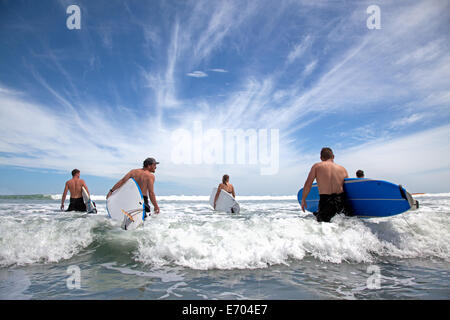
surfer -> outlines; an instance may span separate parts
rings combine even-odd
[[[70,191],[70,203],[67,211],[81,211],[85,212],[87,210],[82,195],[82,187],[84,187],[89,194],[87,186],[84,180],[80,178],[80,170],[74,169],[72,172],[72,178],[66,182],[64,191],[62,197],[61,206],[61,210],[64,210],[64,204],[66,197],[68,191]]]
[[[229,182],[229,175],[225,174],[222,179],[222,183],[220,183],[217,189],[217,192],[215,196],[214,203],[214,209],[216,209],[216,202],[220,194],[220,190],[223,190],[229,193],[235,198],[235,193],[233,185],[230,183]],[[233,214],[233,209],[231,209],[232,211]]]
[[[331,218],[337,213],[345,212],[346,203],[345,194],[343,190],[344,179],[348,177],[348,173],[344,167],[334,163],[334,155],[331,149],[325,146],[321,151],[320,157],[321,161],[313,165],[305,182],[303,190],[301,205],[302,211],[305,212],[305,208],[307,208],[306,199],[311,189],[311,186],[316,178],[320,196],[318,211],[314,213],[318,222],[330,222]]]
[[[110,189],[109,193],[107,194],[107,198],[116,190],[122,186],[125,182],[132,178],[137,182],[144,196],[145,210],[148,214],[150,212],[149,197],[154,207],[154,213],[157,214],[161,211],[160,210],[155,197],[154,188],[156,165],[160,163],[153,158],[148,158],[144,160],[142,169],[134,169],[130,171]]]
[[[364,172],[363,170],[357,170],[356,173],[357,178],[363,178],[365,177]]]

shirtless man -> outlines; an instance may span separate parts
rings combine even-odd
[[[72,171],[72,178],[66,182],[64,191],[62,197],[61,206],[61,210],[64,210],[64,204],[66,197],[68,191],[70,191],[70,202],[69,207],[67,211],[86,211],[86,206],[83,200],[82,193],[82,187],[84,187],[89,194],[87,186],[84,180],[80,178],[80,172],[77,168]]]
[[[314,214],[319,222],[329,222],[334,215],[345,210],[346,205],[345,194],[343,190],[344,179],[349,177],[345,168],[339,165],[334,163],[334,154],[330,148],[324,147],[321,151],[321,162],[314,164],[311,169],[304,186],[301,204],[301,207],[304,213],[306,207],[307,209],[306,198],[311,190],[311,186],[316,178],[320,196],[318,211]]]
[[[154,184],[155,178],[154,173],[156,169],[156,165],[160,163],[153,158],[147,158],[143,163],[143,169],[134,169],[129,172],[120,180],[114,185],[107,195],[107,198],[116,190],[122,186],[125,182],[132,178],[137,182],[144,196],[145,210],[146,212],[150,212],[149,197],[154,207],[154,213],[158,214],[160,211],[159,207],[157,203],[154,191]]]
[[[233,185],[230,183],[229,182],[229,176],[226,174],[225,174],[222,179],[222,183],[218,186],[214,201],[214,210],[216,206],[216,202],[220,194],[220,190],[223,190],[231,194],[232,194],[233,198],[235,198],[235,193]]]

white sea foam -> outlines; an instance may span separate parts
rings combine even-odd
[[[449,215],[447,206],[443,212],[426,207],[414,212],[390,218],[365,220],[336,216],[331,224],[318,223],[309,215],[304,215],[297,212],[277,212],[277,203],[273,203],[271,208],[266,205],[259,208],[252,207],[253,211],[266,212],[266,214],[252,214],[244,211],[241,217],[231,218],[225,215],[206,216],[202,219],[193,214],[182,217],[171,215],[154,217],[144,228],[138,239],[139,244],[136,259],[141,262],[157,266],[172,264],[198,269],[246,269],[261,268],[277,264],[288,264],[293,259],[300,260],[309,255],[324,262],[341,263],[345,262],[356,263],[363,262],[372,263],[382,256],[405,258],[437,258],[450,260]],[[195,208],[201,212],[202,207]]]
[[[91,200],[96,201],[105,201],[106,199],[106,195],[92,195],[90,196]],[[62,194],[50,194],[52,195],[47,195],[53,200],[61,200],[62,198]],[[67,196],[66,201],[69,201],[69,197],[68,198]]]
[[[237,201],[266,201],[291,200],[295,200],[298,198],[294,195],[282,196],[273,196],[269,195],[261,196],[241,196],[237,195],[236,198]],[[170,201],[209,201],[209,196],[195,196],[175,195],[168,196],[157,196],[157,200]]]
[[[60,200],[62,199],[62,195],[60,194],[50,194],[52,195],[48,195],[50,196],[52,200]]]
[[[235,268],[246,269],[260,268],[276,264],[286,264],[291,259],[302,260],[307,253],[323,261],[329,261],[337,263],[347,260],[360,262],[373,260],[369,250],[376,246],[380,246],[375,235],[370,232],[364,232],[366,228],[362,222],[358,221],[347,222],[348,226],[339,226],[334,224],[326,225],[319,224],[312,219],[304,219],[296,217],[287,217],[283,219],[267,217],[256,216],[249,219],[229,219],[206,221],[201,224],[184,224],[161,221],[152,224],[139,240],[138,255],[137,260],[156,265],[162,265],[170,263],[196,269],[230,269]],[[356,223],[357,226],[350,227]]]
[[[425,193],[423,194],[413,194],[414,199],[415,198],[430,197],[450,197],[450,193]]]
[[[280,201],[297,200],[297,195],[261,195],[257,196],[241,195],[237,195],[236,198],[239,201]],[[200,202],[209,201],[209,195],[157,195],[157,200],[164,201],[196,201]],[[450,197],[450,193],[427,193],[423,194],[414,194],[413,197],[416,198]],[[53,200],[61,200],[62,196],[61,194],[49,194],[45,195],[36,195],[39,196],[47,197]],[[94,201],[106,201],[106,195],[96,195],[92,194],[90,198]],[[20,198],[21,196],[6,196],[9,197],[15,197]],[[22,196],[28,198],[30,196]],[[65,200],[68,201],[69,197]]]
[[[8,217],[2,216],[0,226],[0,266],[21,265],[36,263],[47,263],[58,262],[64,259],[68,259],[79,253],[82,249],[87,247],[94,239],[95,235],[93,231],[94,227],[101,223],[98,219],[85,219],[75,218],[59,215],[34,214],[30,213],[28,217],[20,216],[15,217],[11,216]]]
[[[255,196],[241,195],[237,195],[235,200],[242,201],[270,201],[297,200],[297,195],[263,195]],[[209,195],[157,195],[157,200],[168,201],[209,201]],[[413,196],[414,198],[435,197],[450,197],[450,193],[426,193],[424,194],[414,194]],[[91,195],[91,199],[94,201],[106,201],[106,195]],[[49,197],[54,200],[61,200],[62,196],[61,194],[50,194]]]
[[[156,196],[158,201],[196,201],[200,202],[209,201],[209,196],[201,195],[164,195],[160,196]],[[240,196],[236,196],[236,200],[241,201],[267,201],[274,200],[272,201],[283,200],[296,200],[297,196],[293,195],[277,196],[270,195],[260,196]],[[91,195],[91,200],[96,201],[106,201],[106,195]],[[62,194],[54,194],[52,195],[48,195],[51,199],[56,200],[62,200]]]
[[[366,220],[336,216],[330,224],[316,222],[312,215],[302,213],[297,200],[249,201],[243,203],[240,215],[231,215],[212,211],[207,202],[194,200],[181,202],[177,201],[166,201],[161,203],[161,213],[150,217],[143,228],[130,232],[120,230],[119,224],[105,218],[104,204],[98,205],[99,215],[92,217],[75,214],[57,212],[57,207],[53,201],[38,203],[0,202],[0,266],[19,265],[38,263],[54,263],[71,258],[87,248],[99,235],[96,230],[98,226],[109,224],[108,229],[101,231],[111,233],[100,238],[114,246],[120,236],[132,244],[125,249],[132,249],[134,260],[154,267],[177,266],[201,270],[212,269],[245,269],[264,268],[271,265],[289,264],[294,260],[300,260],[310,257],[326,262],[337,263],[375,263],[382,257],[441,259],[450,262],[450,197],[422,197],[420,210],[388,218]]]

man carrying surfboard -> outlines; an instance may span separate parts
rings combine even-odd
[[[80,170],[74,169],[72,172],[72,178],[66,182],[64,191],[62,197],[61,206],[61,210],[64,210],[64,204],[66,197],[68,191],[70,191],[70,203],[67,211],[80,211],[84,212],[87,210],[84,201],[82,194],[82,188],[84,187],[89,194],[87,186],[84,180],[80,178]]]
[[[307,208],[306,199],[311,189],[313,183],[316,178],[320,196],[318,211],[314,213],[318,222],[330,222],[331,218],[337,213],[345,211],[346,205],[345,193],[343,189],[344,179],[349,177],[345,168],[335,163],[334,162],[334,155],[331,149],[325,146],[321,151],[321,162],[314,164],[311,169],[304,185],[301,204],[302,211],[305,212],[305,208]]]
[[[139,186],[142,192],[144,200],[145,206],[145,210],[147,213],[150,212],[149,197],[154,207],[154,213],[158,214],[160,211],[159,207],[157,203],[156,198],[154,191],[154,186],[155,178],[154,174],[156,170],[156,165],[160,163],[153,158],[146,158],[143,163],[143,168],[139,169],[134,169],[130,171],[120,180],[112,187],[107,195],[107,198],[116,190],[118,189],[126,182],[131,178],[135,180]]]

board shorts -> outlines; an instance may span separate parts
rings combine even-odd
[[[144,200],[144,204],[145,212],[148,213],[151,212],[149,204],[149,200],[147,196],[143,196]],[[145,217],[144,219],[148,216],[147,213]]]
[[[347,199],[345,193],[338,194],[320,194],[320,198],[319,202],[318,211],[314,213],[318,222],[329,222],[337,214],[344,213],[345,215],[352,216],[351,210],[348,204]]]
[[[70,203],[68,209],[65,211],[80,211],[85,212],[87,211],[86,206],[82,197],[80,198],[70,198]]]

